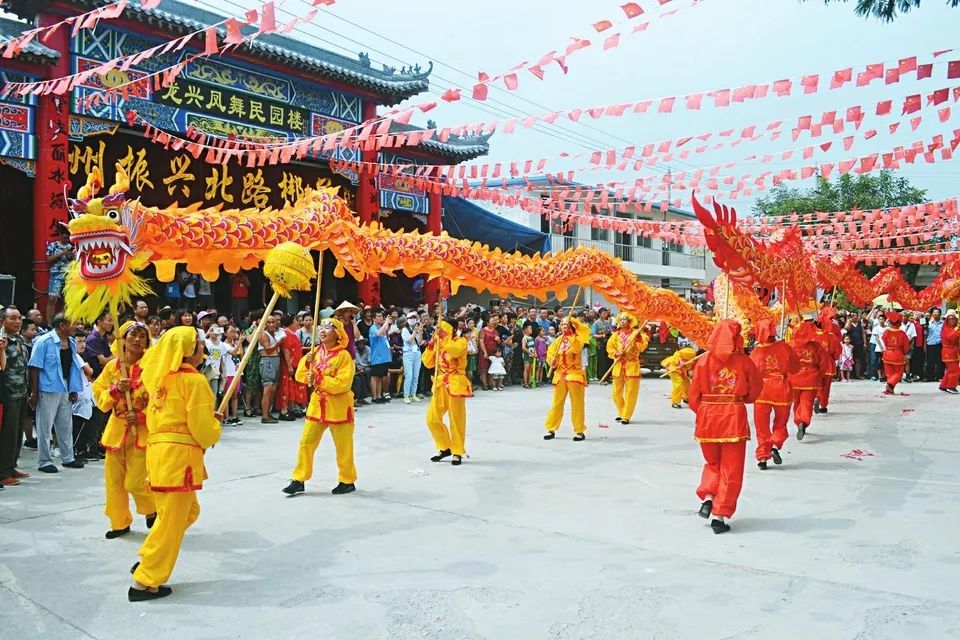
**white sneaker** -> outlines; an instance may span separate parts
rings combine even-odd
[[[405,404],[410,404],[411,402],[411,401],[410,397],[404,397],[403,401],[404,401]]]
[[[413,402],[419,402],[423,400],[423,398],[419,396],[414,396],[410,398],[412,401]]]
[[[54,447],[51,452],[51,457],[54,458],[60,458],[61,456],[60,450],[58,447]]]

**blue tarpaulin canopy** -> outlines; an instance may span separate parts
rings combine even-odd
[[[444,213],[443,228],[451,237],[479,242],[504,251],[517,251],[529,255],[539,252],[544,253],[550,251],[550,235],[514,222],[481,207],[468,200],[457,197],[443,197],[442,202]]]

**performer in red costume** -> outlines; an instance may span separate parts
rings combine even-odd
[[[958,316],[956,311],[952,309],[945,314],[941,335],[942,339],[941,359],[944,365],[945,371],[939,387],[942,391],[953,394],[958,394],[957,388],[960,383],[960,331],[958,331]]]
[[[902,314],[898,311],[888,311],[885,316],[890,325],[881,337],[883,352],[882,358],[884,370],[886,377],[886,387],[884,393],[888,395],[893,395],[897,384],[901,381],[904,373],[906,362],[905,354],[911,349],[911,340],[901,328],[902,320]]]
[[[791,346],[797,356],[799,367],[798,371],[788,377],[793,390],[793,407],[794,421],[798,428],[797,439],[802,440],[812,420],[814,400],[821,386],[825,372],[829,370],[828,357],[817,340],[817,329],[810,317],[805,319],[793,333]]]
[[[729,531],[730,527],[724,520],[733,516],[741,489],[745,463],[746,441],[751,438],[745,405],[754,402],[763,390],[763,380],[759,371],[750,358],[744,355],[740,324],[732,320],[722,320],[714,329],[707,343],[708,352],[695,367],[688,400],[689,406],[696,414],[695,438],[699,442],[705,462],[697,495],[703,501],[699,511],[701,517],[710,518],[712,514],[711,529],[717,534]]]
[[[817,394],[814,412],[823,414],[827,413],[832,383],[837,371],[837,362],[842,353],[842,335],[839,325],[835,322],[836,312],[832,307],[826,306],[819,312],[818,319],[819,328],[817,332],[817,340],[828,357],[829,365],[828,369],[823,376],[820,389]]]
[[[754,404],[754,422],[757,436],[756,459],[761,470],[767,470],[767,461],[772,457],[776,465],[783,464],[779,451],[788,437],[787,422],[789,418],[792,401],[792,389],[788,377],[799,370],[799,363],[795,353],[786,342],[777,340],[775,323],[771,320],[763,319],[756,323],[755,329],[756,346],[749,357],[760,371],[763,379],[763,391]],[[773,429],[771,434],[771,412],[773,416]]]

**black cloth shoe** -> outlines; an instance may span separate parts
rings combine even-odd
[[[280,413],[278,417],[279,422],[280,421],[294,421],[297,419],[296,418],[288,413],[287,414],[281,413]]]
[[[573,437],[573,441],[577,442],[585,440],[586,436],[582,433],[578,433]]]
[[[758,464],[758,468],[761,470],[767,470],[768,466],[767,465],[767,461],[759,461]]]
[[[621,422],[622,425],[628,425],[632,423],[629,420],[623,419],[622,418]]]
[[[773,460],[776,465],[782,465],[782,458],[778,449],[773,447],[771,450],[771,455]]]
[[[722,521],[714,518],[711,522],[711,528],[715,534],[719,534],[729,532],[731,528],[731,526]]]
[[[304,483],[296,480],[291,480],[290,484],[281,491],[289,495],[295,495],[304,492],[305,488]]]
[[[709,518],[712,512],[713,503],[712,500],[705,500],[702,504],[698,512],[699,516],[705,519]]]
[[[545,435],[543,437],[544,440],[551,440],[555,438],[556,436],[555,432],[550,431],[552,432],[549,432]]]
[[[150,590],[142,590],[131,587],[128,590],[128,600],[131,602],[138,602],[152,600],[162,598],[172,594],[172,588],[165,586],[159,586],[156,591]]]
[[[459,466],[462,464],[462,460],[461,456],[455,455],[454,454],[451,464],[454,466]]]
[[[53,465],[45,465],[44,467],[40,467],[38,470],[41,472],[48,473],[58,473],[59,470]]]
[[[828,407],[821,407],[819,413],[822,414],[827,414],[828,412]]]
[[[433,462],[439,462],[443,460],[451,455],[451,451],[448,449],[440,451],[437,455],[431,457],[430,460]]]
[[[802,441],[805,436],[807,425],[802,423],[798,426],[797,439],[798,441]]]
[[[352,483],[348,484],[340,482],[331,492],[332,494],[337,495],[341,495],[350,493],[356,490],[355,484]]]
[[[147,529],[151,529],[154,525],[157,518],[157,514],[156,513],[146,516],[145,517],[145,521]]]
[[[682,405],[678,404],[671,404],[672,408],[677,409],[681,409],[683,408]]]
[[[619,416],[615,418],[615,421],[619,423],[623,421],[623,419]]]
[[[111,530],[106,533],[105,536],[106,539],[114,539],[124,535],[130,532],[130,528],[129,526],[119,530]]]
[[[84,468],[84,463],[79,461],[75,459],[74,461],[68,462],[62,464],[63,467],[67,468],[80,469]]]
[[[34,450],[38,450],[38,444],[36,439],[26,439],[23,443],[23,447],[29,449]]]

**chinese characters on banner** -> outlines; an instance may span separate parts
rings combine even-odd
[[[49,230],[51,236],[56,235],[58,223],[66,223],[68,219],[64,190],[70,183],[68,172],[68,135],[69,117],[66,98],[53,95],[50,99],[50,108],[45,111],[50,116],[38,124],[39,132],[49,143],[40,152],[46,156],[38,165],[35,190],[36,206],[46,208],[49,213]]]
[[[102,170],[106,188],[112,184],[117,164],[121,165],[129,177],[131,197],[137,197],[148,206],[164,207],[177,203],[184,205],[200,201],[206,206],[221,205],[234,208],[279,208],[293,204],[309,188],[338,186],[353,209],[353,191],[346,179],[331,172],[326,166],[294,164],[250,168],[233,165],[210,165],[186,151],[167,150],[137,136],[122,135],[91,137],[70,147],[68,162],[64,162],[64,172],[68,171],[71,183],[77,188],[85,182],[87,174],[97,166]]]

